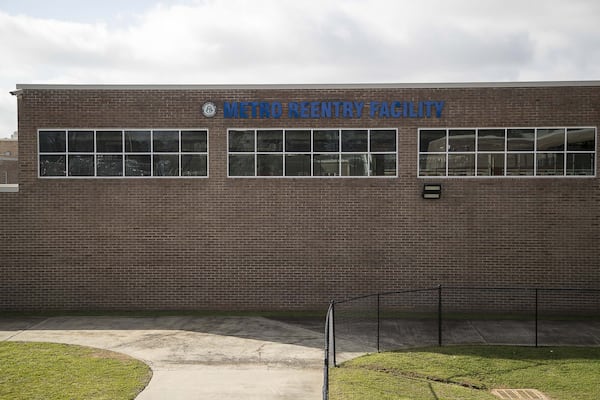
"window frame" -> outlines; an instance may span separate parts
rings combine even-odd
[[[209,165],[210,132],[208,128],[39,128],[36,135],[37,143],[37,174],[40,179],[153,179],[193,179],[209,177]],[[77,131],[93,131],[93,152],[69,152],[69,132]],[[49,132],[65,132],[65,150],[61,152],[42,152],[40,148],[40,133]],[[178,151],[164,152],[154,152],[154,132],[162,132],[165,131],[178,131]],[[150,132],[150,151],[126,151],[126,132],[141,131]],[[182,175],[182,160],[184,155],[198,155],[206,157],[206,175]],[[206,136],[206,151],[197,151],[191,152],[182,150],[182,132],[191,132],[194,131],[204,132]],[[115,151],[102,152],[98,151],[97,138],[97,132],[121,132],[121,152]],[[178,175],[154,175],[154,164],[155,156],[176,155],[178,159]],[[69,156],[93,156],[93,175],[69,175]],[[146,155],[150,157],[150,175],[127,175],[126,156],[139,156]],[[65,175],[41,175],[41,160],[43,156],[54,156],[65,157]],[[98,162],[100,156],[121,156],[121,175],[98,175]]]
[[[492,126],[490,127],[422,127],[417,129],[417,177],[424,179],[434,179],[441,178],[446,179],[463,178],[469,179],[524,178],[593,178],[597,177],[598,129],[594,126],[568,126],[498,127]],[[449,131],[475,130],[475,147],[473,151],[463,152],[449,151]],[[568,136],[569,130],[582,130],[585,129],[594,129],[594,150],[568,150]],[[478,156],[483,154],[504,155],[503,175],[478,175]],[[455,155],[462,154],[474,155],[474,175],[449,175],[449,155]],[[504,151],[479,150],[479,131],[504,130]],[[533,130],[533,150],[508,150],[508,130]],[[563,130],[563,150],[538,150],[538,131],[553,130]],[[421,131],[446,131],[445,151],[421,151]],[[584,154],[591,155],[593,160],[593,173],[588,175],[569,174],[568,165],[569,155]],[[533,167],[532,174],[528,175],[510,174],[507,165],[509,155],[533,155]],[[547,155],[549,154],[562,155],[562,174],[538,174],[538,155]],[[441,175],[423,175],[421,168],[421,159],[423,155],[436,155],[445,158],[445,172]]]
[[[397,178],[399,165],[398,158],[398,128],[386,127],[369,128],[341,127],[334,128],[330,127],[318,127],[314,128],[298,127],[287,128],[283,127],[263,128],[252,128],[243,127],[239,128],[227,128],[227,155],[226,159],[227,177],[234,179],[263,179],[267,178],[274,179],[317,179],[321,178],[330,179],[335,178],[350,179],[354,178],[363,179],[382,178],[386,179]],[[363,131],[367,131],[367,150],[358,152],[342,152],[342,131]],[[258,151],[257,131],[282,131],[283,151]],[[233,131],[254,131],[254,151],[229,151],[230,134]],[[342,169],[342,155],[366,155],[367,159],[366,169],[367,175],[344,175]],[[258,175],[258,155],[281,155],[283,164],[282,169],[282,175]],[[286,151],[286,135],[287,131],[310,131],[310,151]],[[310,175],[286,175],[286,159],[287,155],[308,155],[310,159]],[[231,175],[230,166],[230,159],[231,155],[254,155],[254,175]],[[371,131],[393,131],[395,136],[395,146],[394,151],[371,151]],[[338,131],[338,151],[315,151],[314,131]],[[375,155],[394,155],[395,160],[395,173],[391,175],[371,175],[372,157]],[[316,155],[337,156],[338,168],[337,175],[314,175],[315,171],[314,163]]]

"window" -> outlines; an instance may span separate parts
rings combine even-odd
[[[569,176],[595,176],[596,142],[596,128],[588,127],[556,127],[552,128],[493,128],[419,129],[419,151],[418,172],[420,177],[433,176]]]
[[[247,130],[229,129],[228,134],[228,176],[235,177],[397,177],[397,129],[291,129]]]
[[[39,142],[39,177],[46,177],[183,177],[206,177],[208,170],[208,132],[204,130],[117,130],[113,129],[91,130],[40,130],[38,134]]]

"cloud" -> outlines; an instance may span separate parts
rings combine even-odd
[[[269,0],[244,1],[240,0],[158,3],[126,21],[73,22],[10,14],[0,11],[0,51],[5,61],[0,66],[0,88],[6,95],[0,102],[0,136],[8,136],[16,126],[15,102],[7,93],[18,83],[304,83],[533,80],[573,80],[596,79],[600,76],[599,33],[594,19],[600,14],[600,2],[583,0],[559,1],[537,1],[493,0],[484,2],[431,0],[419,3],[411,1],[306,0],[302,2]]]

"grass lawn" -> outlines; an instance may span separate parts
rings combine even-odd
[[[330,400],[366,399],[393,400],[469,400],[498,399],[488,392],[495,388],[527,388],[540,390],[554,400],[600,400],[600,347],[541,347],[489,346],[449,346],[413,349],[368,355],[345,362],[338,368],[332,368],[330,376]]]
[[[82,399],[90,400],[103,399],[109,400],[134,399],[148,383],[152,374],[150,368],[142,362],[121,354],[93,348],[50,343],[0,342],[0,399],[26,399],[30,400],[41,399],[47,400]]]

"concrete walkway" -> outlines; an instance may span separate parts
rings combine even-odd
[[[0,318],[0,340],[49,342],[75,344],[106,349],[126,354],[146,362],[154,370],[150,385],[136,398],[140,400],[235,399],[265,400],[278,399],[318,399],[322,396],[323,360],[323,334],[299,325],[258,317],[168,317],[146,318],[116,317],[55,317],[51,318]]]

